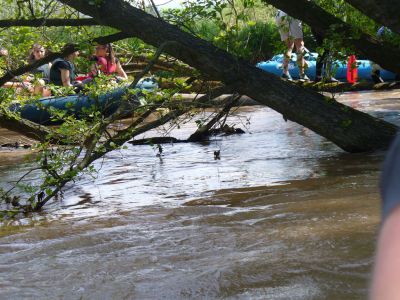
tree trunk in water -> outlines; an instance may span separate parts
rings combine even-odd
[[[327,138],[345,150],[351,152],[363,152],[387,147],[397,131],[397,127],[327,98],[315,92],[285,81],[274,75],[263,71],[245,62],[235,58],[226,52],[201,39],[196,38],[180,29],[131,6],[122,0],[104,0],[100,5],[93,5],[83,0],[59,0],[83,13],[97,19],[99,23],[117,28],[127,33],[140,38],[147,43],[157,47],[166,42],[165,52],[179,59],[213,78],[217,78],[229,86],[234,86],[238,93],[249,96],[260,103],[264,104],[281,113],[288,119],[298,123]]]
[[[400,1],[396,0],[378,0],[380,1],[372,0],[344,0],[349,4],[374,20],[378,23],[384,25],[400,35],[400,20],[399,16],[400,10]]]
[[[378,41],[375,37],[360,32],[356,38],[353,27],[330,14],[313,2],[306,0],[263,0],[263,2],[270,4],[284,11],[289,15],[305,22],[318,33],[326,38],[331,33],[336,33],[340,32],[341,37],[343,37],[343,44],[350,47],[354,47],[359,53],[377,63],[384,68],[400,75],[400,52],[397,46],[387,42]]]
[[[45,127],[46,126],[39,125],[28,120],[23,119],[19,119],[0,113],[0,126],[7,129],[12,131],[17,132],[27,137],[40,141],[45,140],[47,136],[52,132]]]

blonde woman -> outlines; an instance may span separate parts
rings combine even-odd
[[[47,53],[45,48],[40,44],[34,44],[31,49],[28,58],[28,63],[31,64],[43,58],[44,58]],[[50,73],[51,63],[46,63],[33,70],[34,73],[40,73],[43,75],[43,79],[48,82],[49,80]]]

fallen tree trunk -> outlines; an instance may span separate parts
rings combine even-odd
[[[238,93],[246,95],[267,106],[283,114],[286,118],[302,125],[327,138],[345,150],[351,152],[360,152],[378,149],[388,146],[397,131],[397,127],[391,124],[374,118],[323,96],[315,92],[284,81],[272,74],[267,73],[251,65],[232,56],[208,42],[197,38],[162,20],[154,17],[136,8],[121,0],[104,0],[101,4],[94,6],[83,0],[59,0],[81,12],[94,18],[104,25],[111,26],[129,34],[140,38],[144,41],[157,47],[164,43],[170,42],[165,48],[165,52],[210,76],[219,79],[229,86],[234,86]]]
[[[47,140],[51,135],[50,142],[64,144],[62,143],[63,137],[61,136],[55,136],[49,129],[44,126],[37,124],[25,119],[16,118],[10,115],[0,113],[0,126],[9,130],[20,133],[27,137],[38,141],[42,141]]]
[[[301,20],[307,24],[323,37],[329,37],[330,33],[336,35],[339,33],[342,38],[342,42],[345,46],[354,47],[360,54],[377,63],[384,68],[400,75],[400,51],[398,51],[398,47],[388,42],[379,41],[376,38],[361,32],[355,32],[355,28],[330,14],[313,2],[306,0],[263,0],[263,2],[270,4],[284,11],[291,16]]]

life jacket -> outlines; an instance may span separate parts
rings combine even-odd
[[[74,64],[70,61],[67,60],[63,58],[56,58],[54,61],[53,59],[52,66],[55,65],[57,65],[58,62],[65,62],[69,64],[72,70],[75,70],[75,68]]]
[[[75,67],[73,63],[69,61],[62,58],[56,58],[52,63],[52,65],[50,69],[50,75],[49,77],[51,82],[57,85],[62,86],[61,73],[59,67],[59,63],[62,62],[66,63],[69,65],[70,73],[70,79],[71,83],[74,81],[76,76],[75,71]]]
[[[358,74],[356,57],[355,55],[351,55],[349,58],[347,68],[347,80],[348,82],[353,84],[357,82],[358,78]]]
[[[117,65],[117,63],[111,63],[111,61],[104,57],[97,57],[96,68],[99,71],[107,75],[111,75],[115,73],[116,73]],[[92,71],[92,75],[95,75],[97,74],[93,74],[93,72]]]

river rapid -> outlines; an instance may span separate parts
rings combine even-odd
[[[281,115],[263,106],[241,107],[230,120],[246,134],[212,138],[208,144],[164,144],[162,156],[153,147],[127,145],[129,149],[111,152],[104,161],[95,162],[99,172],[95,179],[84,177],[67,187],[63,197],[47,206],[42,214],[0,227],[0,299],[366,299],[380,217],[378,182],[384,153],[348,154],[323,138],[295,123],[284,121]],[[400,91],[349,93],[339,96],[339,101],[395,123],[400,124]],[[0,152],[0,177],[2,181],[12,181],[31,167],[31,163],[10,159]],[[193,124],[184,124],[170,134],[181,139],[195,130]],[[214,160],[214,150],[220,150],[221,160]],[[145,136],[162,134],[153,131]]]

